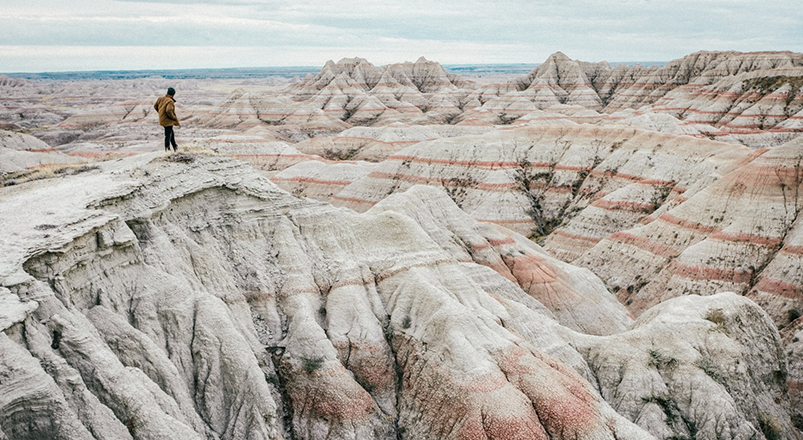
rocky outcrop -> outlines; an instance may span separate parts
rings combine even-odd
[[[527,75],[489,83],[476,83],[449,72],[438,63],[424,59],[378,67],[359,57],[326,63],[319,72],[282,87],[268,77],[236,80],[164,79],[160,78],[70,81],[5,79],[0,85],[5,98],[0,104],[0,128],[30,132],[53,147],[67,144],[72,153],[87,156],[111,150],[142,151],[158,147],[158,130],[152,104],[168,85],[177,87],[179,112],[183,125],[179,138],[206,139],[257,129],[266,140],[293,143],[334,136],[352,127],[395,128],[412,125],[460,127],[469,128],[517,125],[591,124],[602,125],[617,121],[630,126],[763,148],[779,145],[797,137],[803,127],[800,87],[803,68],[800,54],[785,52],[740,53],[736,52],[698,52],[655,68],[576,61],[558,51]],[[360,159],[380,160],[398,145],[367,145]],[[320,154],[315,148],[349,152],[348,148],[311,141],[309,153]]]
[[[481,224],[462,213],[441,189],[418,187],[388,198],[361,215],[287,194],[244,163],[214,157],[147,155],[101,164],[98,172],[5,188],[0,194],[0,225],[5,232],[0,245],[0,294],[15,312],[3,318],[0,395],[0,435],[12,438],[545,438],[644,439],[684,430],[678,424],[650,424],[661,413],[638,397],[662,390],[639,387],[628,410],[610,392],[612,373],[602,374],[597,353],[617,344],[641,352],[646,341],[662,340],[681,368],[694,361],[684,347],[713,328],[687,309],[722,308],[727,332],[715,341],[729,350],[750,346],[765,357],[743,356],[741,370],[732,371],[729,359],[713,357],[714,366],[728,372],[720,396],[736,405],[693,405],[694,415],[685,412],[679,391],[666,394],[707,433],[704,420],[727,420],[740,429],[717,438],[738,438],[737,433],[755,433],[762,419],[793,439],[782,381],[771,373],[783,370],[783,354],[771,321],[749,302],[728,297],[688,298],[698,306],[666,307],[645,313],[634,329],[625,331],[631,320],[593,274],[550,258],[533,243],[505,228]],[[631,372],[631,358],[615,360]],[[675,323],[671,333],[659,324],[667,320]],[[25,212],[25,222],[9,213]]]
[[[616,292],[635,314],[674,296],[693,294],[707,295],[726,290],[750,295],[765,307],[779,326],[788,324],[790,310],[800,310],[799,245],[799,214],[803,205],[803,172],[802,168],[803,142],[797,140],[767,151],[757,151],[749,162],[737,168],[676,206],[659,213],[649,223],[609,235],[574,262],[583,266],[592,267]]]
[[[667,301],[645,312],[628,332],[596,340],[582,340],[575,343],[588,361],[598,380],[600,391],[615,409],[648,430],[658,438],[704,438],[709,439],[796,438],[799,434],[793,425],[786,405],[789,399],[786,389],[787,367],[779,336],[768,316],[751,301],[732,293],[721,293],[710,297],[688,296]]]
[[[52,148],[40,140],[29,135],[0,130],[0,176],[19,171],[43,165],[64,165],[84,162],[82,158],[68,156]]]
[[[618,65],[615,69],[606,63],[588,63],[572,60],[558,51],[528,75],[503,84],[474,84],[447,72],[439,64],[426,60],[378,67],[361,58],[344,59],[336,63],[329,61],[317,75],[310,76],[280,92],[265,94],[236,92],[202,121],[209,125],[223,127],[249,127],[260,124],[300,127],[301,131],[335,132],[354,125],[383,127],[398,124],[454,124],[465,126],[552,124],[562,121],[599,124],[626,119],[625,123],[645,128],[756,146],[778,145],[797,136],[800,131],[800,113],[803,109],[800,92],[803,62],[800,54],[785,52],[751,53],[723,52],[699,52],[658,67]]]
[[[799,431],[803,432],[803,319],[798,318],[783,329],[781,334],[783,338],[784,345],[788,359],[788,371],[787,382],[789,390],[790,401],[792,409],[792,421]]]
[[[454,208],[454,204],[444,190],[423,186],[415,186],[401,194],[389,197],[373,207],[368,212],[382,212],[390,210],[408,215],[424,228],[433,240],[461,261],[474,262],[490,267],[505,278],[512,281],[550,310],[561,324],[584,333],[599,335],[618,333],[626,329],[631,321],[622,305],[614,301],[604,285],[589,271],[579,270],[550,256],[531,241],[506,229],[478,222],[461,210]]]
[[[395,122],[441,123],[451,119],[461,112],[461,100],[473,84],[447,72],[439,63],[429,61],[422,57],[414,63],[409,62],[378,67],[361,58],[345,58],[336,63],[328,61],[317,75],[312,75],[275,93],[259,94],[237,91],[208,115],[203,122],[208,125],[224,127],[245,127],[261,123],[272,125],[301,126],[303,130],[340,131],[352,125],[388,125]]]
[[[13,326],[16,346],[43,362],[53,358],[52,367],[33,371],[58,377],[71,375],[74,390],[89,390],[97,401],[50,405],[55,419],[80,420],[80,424],[27,425],[33,399],[24,399],[15,407],[20,417],[3,417],[3,432],[14,432],[19,438],[70,437],[82,426],[108,438],[121,425],[135,438],[181,437],[276,438],[289,431],[302,438],[394,437],[399,425],[411,436],[478,430],[498,438],[496,422],[484,428],[481,420],[508,417],[493,407],[482,410],[484,391],[451,410],[468,418],[457,424],[427,406],[463,394],[459,382],[495,374],[505,392],[520,396],[521,423],[533,430],[558,432],[565,420],[538,420],[531,403],[540,394],[520,394],[532,373],[517,373],[524,382],[509,384],[497,365],[517,340],[493,320],[475,328],[472,346],[485,356],[462,364],[473,356],[439,332],[456,318],[493,301],[478,285],[465,279],[462,269],[408,217],[391,213],[357,216],[307,202],[276,190],[257,174],[231,162],[212,159],[193,168],[156,161],[145,186],[132,181],[141,169],[116,169],[114,173],[83,177],[82,186],[97,188],[95,194],[69,200],[78,206],[58,211],[61,219],[72,218],[71,227],[18,227],[21,236],[39,235],[39,251],[27,245],[5,257],[2,283],[23,300],[36,299],[39,305],[27,319]],[[593,389],[571,391],[582,377],[529,349],[517,363],[543,365],[553,392],[581,392],[576,403],[596,417],[571,429],[611,430],[638,432],[592,393]],[[427,366],[431,356],[447,357],[469,377]],[[430,316],[411,314],[416,309],[433,301],[442,305],[441,313]],[[26,199],[23,187],[2,203],[9,210]],[[467,303],[441,296],[467,288],[472,292]],[[370,240],[352,250],[335,243],[342,239]],[[365,246],[377,246],[366,261],[356,257]],[[255,242],[235,239],[256,233],[266,238]],[[449,330],[465,339],[469,327]],[[484,347],[501,342],[499,355]],[[46,250],[58,240],[65,240],[59,249]],[[102,421],[89,422],[104,407]],[[91,202],[100,216],[81,206]],[[47,393],[62,396],[53,383]],[[239,223],[242,232],[226,232]],[[55,194],[71,185],[53,188]]]
[[[273,181],[290,191],[363,212],[388,196],[419,184],[442,187],[459,206],[476,219],[505,226],[532,237],[542,237],[545,248],[564,261],[573,261],[597,272],[636,314],[668,298],[690,293],[712,294],[726,289],[748,295],[766,308],[778,326],[785,326],[803,306],[800,302],[798,220],[801,178],[799,139],[771,150],[752,150],[727,144],[634,129],[569,125],[495,130],[482,135],[439,139],[415,143],[377,164],[297,165],[277,174]]]
[[[323,198],[339,206],[365,211],[388,195],[421,184],[444,187],[453,200],[474,218],[502,225],[524,234],[543,236],[553,233],[545,244],[562,259],[574,259],[608,234],[628,228],[645,219],[664,204],[678,203],[717,179],[716,173],[732,169],[748,157],[750,149],[723,143],[627,128],[603,128],[592,126],[553,126],[493,130],[486,134],[422,141],[403,149],[376,165],[352,165],[355,171],[337,177],[323,166],[295,166],[278,173],[273,180],[289,191],[305,194],[310,185],[317,186],[310,194],[334,194]],[[320,186],[334,181],[328,190]]]
[[[644,121],[661,131],[665,128],[698,136],[720,137],[724,140],[758,146],[778,145],[798,135],[799,113],[803,108],[803,96],[800,91],[803,68],[803,55],[789,52],[740,53],[736,52],[698,52],[670,62],[663,67],[619,66],[612,68],[606,63],[587,63],[572,60],[558,51],[525,77],[514,80],[508,88],[491,85],[470,95],[470,101],[480,105],[469,106],[455,121],[464,124],[503,124],[518,120],[534,111],[569,104],[614,115],[619,111],[631,109],[669,115],[679,119],[680,125],[666,119],[660,124]]]

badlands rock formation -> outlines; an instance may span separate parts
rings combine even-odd
[[[756,151],[724,143],[639,130],[613,128],[552,126],[493,131],[483,135],[448,138],[415,143],[379,163],[301,163],[276,174],[272,180],[295,194],[306,195],[363,212],[389,195],[419,184],[443,187],[456,204],[476,219],[505,226],[532,237],[545,237],[544,246],[557,257],[593,269],[635,314],[668,298],[691,293],[708,294],[729,290],[747,294],[767,308],[777,325],[786,325],[803,311],[798,235],[798,215],[803,207],[803,142],[799,139],[775,148]]]
[[[309,136],[341,131],[350,126],[387,126],[395,123],[476,125],[537,124],[546,121],[586,122],[597,123],[628,119],[630,124],[640,124],[703,137],[719,137],[730,142],[761,146],[777,145],[793,138],[803,129],[803,93],[803,55],[789,52],[746,53],[728,52],[699,52],[658,67],[629,66],[575,61],[558,51],[526,76],[501,84],[478,84],[448,73],[441,65],[422,58],[415,62],[378,67],[361,58],[344,59],[336,63],[329,60],[320,72],[286,88],[280,92],[265,94],[237,91],[202,120],[209,126],[246,128],[262,124],[285,126]]]
[[[629,287],[619,291],[619,297],[637,313],[667,298],[692,293],[705,295],[724,290],[730,290],[749,295],[762,304],[779,325],[785,325],[798,317],[789,315],[790,310],[800,310],[803,288],[800,270],[799,245],[800,239],[799,214],[803,206],[803,142],[799,139],[765,152],[750,162],[732,171],[678,205],[666,210],[649,223],[608,236],[576,261],[580,265],[597,267],[596,272],[611,285]],[[615,274],[598,264],[602,258],[606,261],[605,267],[619,267]],[[620,258],[628,259],[625,265]]]
[[[84,161],[80,158],[66,155],[59,152],[33,136],[0,130],[0,177],[9,174],[44,165],[72,164]]]
[[[641,130],[577,125],[571,126],[526,127],[495,130],[480,135],[445,138],[415,143],[377,164],[355,164],[351,166],[364,171],[344,174],[339,179],[324,165],[299,164],[276,174],[274,181],[289,190],[304,195],[311,186],[318,193],[335,193],[329,200],[335,204],[363,212],[391,193],[403,191],[417,183],[444,187],[458,205],[477,219],[507,226],[523,234],[546,235],[562,223],[566,223],[549,239],[561,241],[554,249],[562,259],[573,259],[609,233],[628,228],[678,196],[687,197],[717,179],[715,173],[729,170],[754,157],[750,149],[729,144]],[[329,186],[330,192],[321,191],[320,185]],[[357,178],[349,182],[349,175]]]
[[[216,439],[509,438],[580,439],[800,439],[803,424],[803,236],[799,216],[803,203],[803,145],[801,125],[803,62],[799,53],[697,53],[656,68],[579,62],[557,53],[527,75],[495,83],[467,80],[426,59],[380,67],[358,58],[327,63],[319,73],[279,88],[260,80],[23,80],[1,77],[0,136],[0,289],[0,438]],[[179,89],[181,155],[158,156],[161,140],[151,104],[168,83]]]
[[[246,128],[263,124],[293,127],[306,133],[338,132],[353,125],[384,125],[399,121],[424,124],[447,123],[461,112],[461,101],[473,87],[471,83],[447,72],[440,64],[422,58],[413,63],[404,63],[378,67],[361,58],[343,59],[336,64],[330,60],[317,75],[308,77],[277,92],[266,94],[238,90],[208,115],[204,122],[208,126]]]
[[[647,439],[686,436],[723,439],[799,438],[791,423],[785,354],[779,336],[767,314],[749,300],[732,294],[678,298],[648,310],[635,324],[591,272],[556,261],[524,237],[502,227],[479,223],[459,210],[443,190],[419,186],[389,197],[361,214],[284,193],[247,164],[217,157],[149,155],[102,163],[94,172],[7,187],[1,192],[0,323],[0,438],[136,438],[321,438]]]

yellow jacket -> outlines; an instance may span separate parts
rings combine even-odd
[[[158,112],[160,125],[165,127],[168,126],[181,126],[175,112],[175,101],[173,97],[169,95],[166,95],[159,98],[154,105],[154,109]]]

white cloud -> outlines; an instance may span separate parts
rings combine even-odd
[[[595,61],[669,60],[697,50],[803,50],[803,11],[793,0],[670,0],[568,0],[559,3],[542,0],[438,0],[354,0],[350,1],[314,0],[178,0],[158,1],[72,0],[38,0],[31,2],[0,0],[0,29],[0,44],[24,54],[24,47],[70,46],[76,55],[86,46],[153,47],[134,51],[149,53],[171,45],[181,52],[182,67],[205,66],[216,63],[243,66],[258,62],[279,65],[319,64],[340,54],[359,55],[378,63],[401,61],[390,56],[414,59],[420,54],[442,62],[539,62],[558,49],[571,57]],[[25,70],[34,65],[46,70],[61,70],[62,63],[78,63],[72,58],[51,62],[0,54],[0,71]],[[178,61],[145,57],[141,62],[152,62],[155,69]],[[86,59],[84,65],[103,64],[104,59]],[[124,64],[107,57],[108,69]],[[94,48],[88,52],[106,51],[113,56],[115,50]],[[268,57],[254,58],[254,53],[268,53]],[[203,58],[193,59],[190,52]]]

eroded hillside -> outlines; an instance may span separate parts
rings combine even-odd
[[[3,254],[0,275],[4,305],[0,396],[0,434],[10,438],[565,438],[636,439],[691,434],[703,438],[758,438],[771,432],[794,439],[786,386],[786,359],[777,331],[766,313],[750,301],[732,294],[681,298],[647,311],[635,324],[593,273],[556,261],[526,238],[504,228],[479,223],[460,210],[442,190],[420,186],[388,198],[362,215],[286,194],[245,164],[213,156],[174,160],[147,155],[104,164],[90,173],[14,186],[2,193]],[[24,223],[10,213],[28,205]],[[615,376],[626,368],[635,380]],[[685,386],[690,380],[696,385],[691,395]]]

